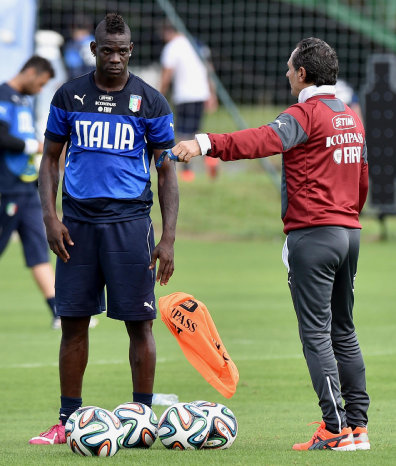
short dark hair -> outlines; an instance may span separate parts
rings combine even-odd
[[[337,80],[338,70],[339,72],[338,59],[335,50],[328,44],[324,41],[318,38],[311,37],[302,40],[296,45],[296,49],[292,56],[292,64],[295,70],[298,70],[302,66],[306,71],[306,82],[315,84],[316,86],[327,85],[335,85]]]
[[[24,64],[20,71],[21,72],[22,72],[29,68],[34,68],[38,74],[44,73],[45,72],[49,73],[49,74],[52,79],[55,75],[55,74],[54,70],[51,64],[47,59],[37,55],[34,55]]]
[[[109,34],[127,34],[132,35],[129,26],[125,22],[122,16],[117,13],[107,13],[105,17],[98,25],[95,30],[95,41],[98,42],[99,36],[105,32]]]

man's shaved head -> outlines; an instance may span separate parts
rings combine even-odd
[[[124,34],[128,36],[130,41],[131,37],[131,32],[129,26],[125,22],[121,15],[114,13],[108,13],[104,19],[99,23],[95,30],[95,39],[96,43],[100,43],[106,34]]]

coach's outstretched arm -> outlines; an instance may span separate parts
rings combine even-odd
[[[283,113],[275,121],[257,128],[253,128],[237,131],[231,133],[217,134],[213,133],[203,134],[197,134],[194,140],[182,141],[175,145],[172,150],[173,154],[178,156],[180,162],[189,162],[191,158],[201,155],[206,155],[226,161],[261,158],[277,154],[289,149],[294,146],[303,142],[306,135],[303,131],[296,130],[298,123],[294,116]],[[281,125],[288,125],[285,128]]]
[[[64,224],[58,220],[56,209],[56,198],[58,190],[59,180],[59,159],[63,149],[64,143],[55,142],[45,139],[43,156],[40,167],[38,183],[38,186],[42,207],[44,223],[46,228],[47,238],[50,248],[63,262],[67,262],[71,258],[65,246],[65,242],[72,247],[74,244],[70,237],[68,230]]]

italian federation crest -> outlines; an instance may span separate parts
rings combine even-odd
[[[141,105],[142,97],[138,95],[130,95],[129,105],[129,109],[133,112],[136,112],[140,110]]]

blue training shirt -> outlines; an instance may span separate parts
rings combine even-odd
[[[8,129],[9,134],[21,140],[22,148],[23,146],[23,141],[29,138],[36,139],[34,123],[31,97],[23,95],[12,88],[6,83],[0,84],[0,120]],[[14,194],[31,193],[36,190],[36,182],[38,175],[34,162],[34,157],[22,152],[14,152],[8,151],[0,147],[0,193],[5,194]]]
[[[153,196],[151,191],[150,170],[153,149],[166,149],[174,146],[173,116],[167,100],[156,90],[135,75],[130,74],[129,79],[123,90],[108,93],[98,88],[94,81],[94,71],[66,83],[58,89],[52,100],[45,137],[56,142],[68,142],[65,161],[65,171],[63,183],[63,216],[95,223],[100,222],[112,222],[147,216],[150,211]]]

